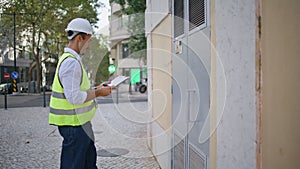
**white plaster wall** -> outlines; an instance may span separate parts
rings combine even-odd
[[[220,121],[217,125],[217,169],[256,169],[256,117],[255,94],[255,28],[256,0],[215,0],[216,30],[217,70],[217,104],[218,118]],[[225,106],[223,111],[223,104]]]
[[[145,14],[146,21],[145,22],[146,32],[151,32],[164,18],[164,17],[170,13],[170,0],[147,0],[146,5],[147,3],[147,6]]]
[[[147,60],[148,74],[147,87],[148,85],[147,91],[148,89],[148,104],[149,112],[151,115],[153,110],[152,105],[152,91],[153,86],[152,77],[152,66],[153,68],[152,59],[152,50],[147,50]],[[151,138],[152,134],[151,123],[148,123],[147,126],[148,146],[152,149],[152,142]],[[150,34],[147,34],[147,49],[152,49],[151,38]]]
[[[152,151],[156,158],[161,168],[162,169],[171,169],[171,139],[169,135],[161,128],[159,124],[154,121],[151,124],[152,130],[153,136],[152,134],[152,139],[153,147]]]
[[[170,137],[171,119],[171,99],[171,85],[172,81],[171,76],[171,64],[170,66],[171,58],[171,40],[170,36],[171,32],[171,18],[172,17],[168,16],[158,25],[152,31],[148,36],[148,55],[150,62],[148,65],[148,69],[151,74],[149,77],[150,81],[148,81],[150,90],[148,91],[149,97],[149,101],[150,111],[154,119],[151,125],[149,135],[151,135],[151,139],[149,141],[153,152],[162,169],[169,169],[171,162],[171,147],[170,149],[171,141]]]
[[[148,77],[148,100],[149,112],[155,115],[153,107],[157,106],[153,100],[153,83],[158,84],[160,81],[157,80],[153,74],[154,69],[153,67],[157,68],[158,65],[155,65],[154,59],[158,57],[157,54],[159,49],[154,50],[151,48],[155,48],[153,41],[157,41],[162,38],[165,41],[170,37],[169,32],[171,29],[167,27],[160,26],[161,30],[154,32],[154,29],[158,27],[161,23],[165,24],[164,20],[169,13],[169,0],[159,1],[161,0],[147,0],[147,7],[145,15],[145,26],[147,41],[147,55]],[[171,169],[171,139],[165,130],[158,124],[157,119],[147,125],[147,130],[148,140],[148,144],[162,169]],[[151,33],[157,36],[151,36]],[[156,50],[156,53],[152,52]],[[167,29],[167,32],[164,30]],[[156,42],[156,46],[158,45]]]

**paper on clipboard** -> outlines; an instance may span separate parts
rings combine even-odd
[[[116,87],[126,80],[130,78],[126,76],[118,76],[112,80],[108,85],[108,86],[112,86]]]

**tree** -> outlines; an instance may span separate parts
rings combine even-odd
[[[12,1],[1,2],[0,10],[4,13],[16,13],[17,27],[17,41],[18,45],[21,41],[26,41],[27,46],[31,51],[31,56],[32,62],[29,69],[28,76],[29,80],[28,85],[30,89],[31,74],[34,68],[37,70],[36,79],[37,80],[36,91],[40,92],[40,87],[41,59],[40,57],[41,49],[46,49],[49,51],[55,49],[55,42],[58,43],[67,38],[64,30],[71,19],[78,17],[87,18],[94,25],[97,21],[97,9],[103,5],[99,0],[74,0],[70,1],[56,0],[15,0]],[[2,17],[1,20],[7,26],[11,28],[13,27],[12,19],[9,17]],[[62,43],[66,45],[66,42]]]
[[[4,61],[7,56],[5,52],[6,52],[7,46],[11,46],[13,45],[12,42],[13,37],[11,36],[10,32],[11,28],[4,24],[2,20],[1,18],[0,21],[0,28],[1,26],[0,33],[0,56],[4,58]]]
[[[108,80],[109,76],[108,70],[109,62],[108,55],[109,57],[109,52],[107,47],[105,43],[106,43],[108,39],[107,37],[100,36],[98,37],[92,37],[91,41],[90,42],[90,46],[88,52],[82,57],[82,61],[84,66],[88,71],[90,78],[94,84],[100,84],[104,79],[104,81]]]
[[[95,81],[97,85],[104,81],[107,81],[109,78],[108,65],[109,67],[109,52],[107,52],[104,56],[99,65],[95,79]]]
[[[110,75],[109,74],[108,68],[109,66],[109,55],[110,53],[108,49],[108,43],[109,39],[108,36],[102,36],[101,34],[99,38],[100,42],[100,47],[102,51],[101,53],[101,57],[103,54],[103,58],[102,58],[98,67],[95,80],[97,84],[103,82],[101,81],[106,81],[108,80]]]
[[[120,5],[122,13],[123,13],[129,16],[128,28],[128,32],[129,32],[131,36],[130,36],[128,45],[131,52],[133,58],[140,58],[146,56],[146,49],[147,47],[145,33],[145,17],[144,13],[146,9],[146,0],[110,0],[111,3],[116,3]]]

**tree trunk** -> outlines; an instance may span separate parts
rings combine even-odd
[[[30,84],[32,77],[32,68],[31,65],[28,71],[28,84],[27,93],[29,94],[30,93],[31,83]]]
[[[41,77],[40,79],[41,68],[40,65],[41,67],[40,60],[40,56],[39,58],[40,54],[40,50],[38,47],[37,52],[35,60],[36,58],[36,71],[37,69],[36,79],[37,83],[36,81],[36,87],[35,85],[36,89],[36,92],[39,93],[40,93],[40,89],[41,79],[40,81]]]
[[[30,93],[31,85],[32,78],[32,74],[33,68],[34,68],[36,64],[35,65],[35,61],[33,61],[30,66],[28,73],[29,74],[28,81],[28,93]],[[33,33],[32,34],[32,54],[30,55],[34,56],[31,58],[33,58],[37,57],[35,55],[35,24],[36,23],[32,22]]]
[[[41,81],[41,66],[40,51],[40,45],[41,47],[40,43],[41,43],[42,30],[41,28],[43,20],[43,17],[42,17],[40,26],[38,32],[37,50],[36,59],[37,76],[37,82],[36,89],[37,93],[38,93],[42,92],[40,91]]]
[[[27,91],[29,95],[31,87],[32,76],[32,72],[35,66],[36,66],[35,62],[32,62],[30,65],[28,72],[28,91]]]

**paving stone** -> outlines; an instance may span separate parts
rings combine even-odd
[[[11,108],[7,110],[0,109],[0,169],[35,169],[39,168],[48,169],[54,169],[59,168],[61,145],[62,139],[55,126],[48,125],[48,116],[49,108],[36,107],[32,108]],[[147,123],[149,116],[147,113],[147,102],[139,102],[137,103],[103,104],[99,105],[99,108],[92,122],[96,139],[95,143],[97,150],[106,149],[121,149],[128,150],[128,153],[112,157],[97,157],[97,165],[99,169],[160,169],[158,164],[147,146]]]

